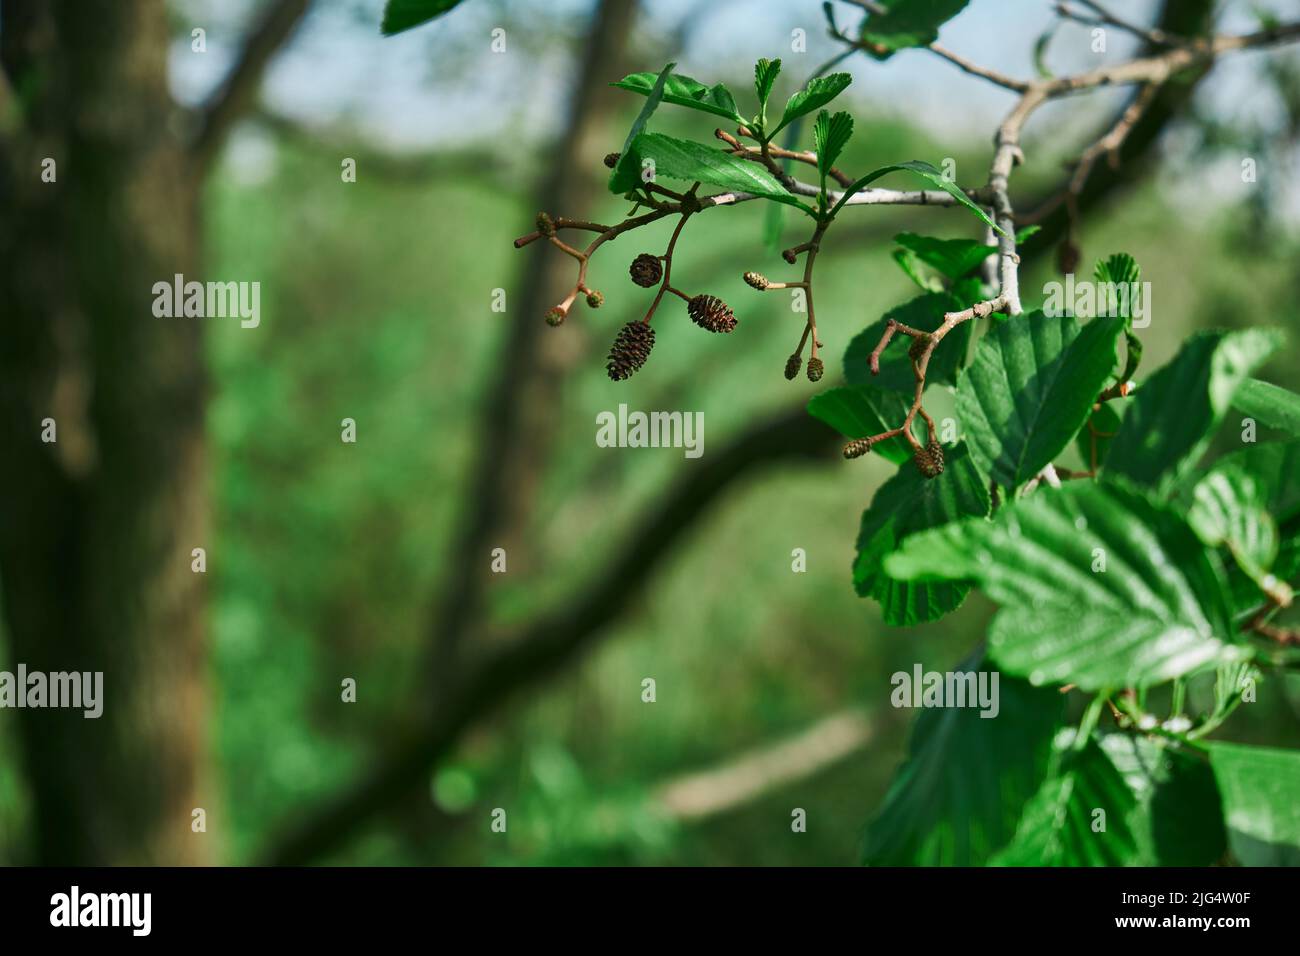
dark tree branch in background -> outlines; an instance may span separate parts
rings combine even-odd
[[[1153,46],[1172,46],[1179,42],[1178,38],[1172,37],[1159,28],[1147,28],[1119,18],[1094,0],[1076,0],[1082,5],[1093,11],[1093,15],[1087,15],[1073,9],[1066,0],[1060,0],[1056,6],[1059,15],[1086,25],[1096,26],[1111,25],[1137,36]]]
[[[1158,85],[1152,100],[1142,112],[1117,151],[1118,165],[1106,164],[1093,169],[1074,199],[1079,206],[1095,210],[1126,188],[1134,186],[1154,168],[1151,159],[1165,130],[1187,108],[1198,85],[1209,71],[1210,63],[1183,72],[1178,81]],[[1071,256],[1079,254],[1074,245],[1074,218],[1064,202],[1072,181],[1068,179],[1035,204],[1021,221],[1040,225],[1041,230],[1027,242],[1023,254],[1026,259],[1036,259],[1066,237]],[[1213,22],[1213,0],[1170,0],[1163,5],[1155,28],[1161,36],[1200,36],[1208,32]],[[1104,128],[1114,129],[1133,105],[1131,99]],[[1145,54],[1154,54],[1158,48],[1149,45]]]
[[[246,37],[237,59],[224,80],[201,109],[199,128],[192,147],[193,160],[200,173],[206,170],[221,148],[235,121],[247,111],[253,102],[267,67],[277,52],[293,33],[307,11],[312,0],[273,0],[272,4]]]
[[[488,552],[526,518],[524,498],[531,497],[531,476],[541,469],[541,439],[549,430],[535,416],[555,402],[557,370],[541,357],[542,303],[558,277],[552,258],[532,255],[509,298],[511,304],[499,358],[474,425],[479,440],[466,482],[461,515],[450,540],[446,577],[435,598],[430,629],[430,678],[437,698],[459,677],[458,660],[465,638],[483,611]],[[550,169],[538,188],[535,209],[563,205],[567,208],[583,203],[584,149],[613,99],[608,95],[607,76],[620,60],[636,14],[635,0],[602,0],[583,43],[583,64],[575,79],[566,121],[553,150],[547,153]]]
[[[271,848],[263,864],[298,865],[325,855],[347,842],[354,834],[416,787],[465,730],[495,711],[520,690],[540,682],[574,660],[610,628],[650,584],[665,556],[694,530],[711,507],[743,479],[778,464],[833,462],[839,435],[807,414],[801,405],[747,429],[719,451],[695,463],[626,537],[626,544],[605,563],[597,579],[574,598],[506,642],[492,646],[458,672],[458,680],[438,702],[431,722],[400,743],[370,774],[298,826],[284,841]]]
[[[979,77],[1007,89],[1023,93],[1028,87],[1028,83],[975,63],[949,50],[935,42],[928,45],[927,49],[971,75]],[[832,21],[831,28],[832,36],[855,48],[879,53],[890,52],[873,44],[853,39],[840,31]],[[845,0],[869,13],[882,16],[888,14],[888,9],[875,0]]]

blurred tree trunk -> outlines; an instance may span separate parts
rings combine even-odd
[[[542,315],[571,289],[575,274],[572,260],[540,245],[529,250],[511,295],[495,371],[479,411],[477,456],[466,482],[461,522],[452,539],[445,582],[434,606],[432,677],[436,692],[445,692],[454,681],[464,639],[483,620],[491,548],[506,547],[512,572],[532,570],[525,531],[535,503],[538,481],[545,472],[558,417],[556,413],[569,370],[583,349],[572,340],[583,333],[581,321],[570,322],[564,336],[548,334]],[[627,44],[637,16],[638,0],[599,0],[581,46],[581,66],[574,77],[565,122],[551,148],[539,154],[548,164],[535,194],[535,209],[579,219],[589,214],[593,196],[602,196],[608,171],[602,163],[604,155],[622,144],[607,139],[610,121],[625,96],[608,85],[625,64]],[[597,335],[613,338],[615,331],[597,320]],[[586,305],[574,304],[573,315],[585,320]],[[519,235],[534,229],[531,220],[519,223]]]
[[[154,317],[152,285],[196,272],[198,194],[167,87],[168,19],[163,0],[0,0],[0,57],[22,111],[22,128],[6,149],[0,183],[0,422],[5,454],[0,476],[0,573],[11,671],[20,661],[33,671],[103,671],[103,714],[88,720],[77,710],[15,710],[3,716],[16,719],[32,798],[34,856],[42,864],[200,863],[212,858],[208,834],[190,832],[192,808],[212,810],[205,733],[204,575],[191,572],[191,548],[206,547],[205,375],[201,354],[201,319]],[[57,443],[42,442],[43,419],[56,422]],[[56,182],[41,181],[46,156],[56,162]]]

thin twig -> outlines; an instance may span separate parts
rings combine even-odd
[[[1178,39],[1157,28],[1147,28],[1119,18],[1094,0],[1076,0],[1097,14],[1090,17],[1072,9],[1065,0],[1060,0],[1055,7],[1060,16],[1088,25],[1110,25],[1126,31],[1156,46],[1172,46],[1178,43]]]

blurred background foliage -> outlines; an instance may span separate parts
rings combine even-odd
[[[555,254],[539,245],[516,252],[511,240],[532,229],[534,192],[554,131],[530,122],[517,137],[496,130],[399,150],[358,134],[354,115],[313,124],[263,112],[245,122],[203,194],[207,276],[262,281],[262,325],[255,332],[217,321],[207,327],[215,536],[209,549],[214,745],[222,791],[208,811],[228,862],[252,859],[280,824],[332,793],[363,768],[377,743],[414,718],[426,665],[429,597],[451,562],[486,562],[486,554],[448,554],[448,535],[462,509],[478,405],[504,342],[492,290],[511,286],[526,257]],[[469,734],[418,794],[328,862],[372,864],[850,864],[905,746],[909,713],[888,707],[889,674],[916,664],[947,670],[979,640],[992,608],[978,595],[936,626],[886,629],[875,604],[855,597],[849,574],[859,513],[891,468],[872,459],[766,470],[733,489],[710,510],[588,657]],[[733,336],[705,336],[670,302],[648,367],[625,384],[607,380],[602,357],[618,326],[640,315],[649,297],[625,276],[634,253],[662,248],[672,224],[663,222],[610,244],[593,260],[592,281],[607,297],[599,312],[578,307],[558,331],[574,361],[552,409],[556,430],[521,549],[490,585],[492,623],[507,628],[566,595],[603,562],[666,482],[696,465],[677,450],[596,448],[594,416],[625,401],[630,408],[704,411],[706,457],[746,423],[834,384],[847,340],[915,290],[889,257],[896,231],[973,236],[973,219],[944,210],[869,209],[840,223],[819,260],[817,297],[829,373],[820,387],[780,375],[800,327],[779,295],[753,293],[739,278],[749,268],[780,278],[790,269],[760,241],[764,211],[755,203],[698,217],[683,236],[673,276],[685,289],[722,295],[742,320]],[[1168,135],[1158,170],[1086,221],[1080,239],[1086,265],[1117,250],[1131,252],[1154,287],[1154,323],[1145,331],[1147,372],[1167,360],[1191,331],[1214,326],[1283,325],[1300,341],[1300,244],[1292,179],[1300,99],[1292,53],[1256,87],[1286,108],[1243,123],[1208,96]],[[693,26],[689,7],[634,39],[631,69],[655,69],[676,58],[681,72],[748,92],[753,58],[784,54],[787,85],[832,50],[820,33],[819,3],[732,3]],[[589,5],[502,2],[473,11],[474,1],[416,42],[433,51],[410,87],[449,109],[481,58],[487,22],[505,24],[517,57],[537,56],[545,79],[512,90],[510,116],[553,108],[542,94],[572,77]],[[667,782],[767,745],[848,707],[867,713],[871,739],[827,767],[700,820],[677,820],[658,798]],[[929,63],[912,89],[878,99],[868,78],[894,69],[890,63],[855,65],[858,80],[843,98],[858,126],[841,167],[856,171],[903,159],[956,160],[959,182],[983,181],[988,135],[943,136],[934,122],[913,122],[946,87],[979,82]],[[1059,111],[1031,130],[1014,195],[1044,195],[1094,125]],[[1264,688],[1225,728],[1232,739],[1286,743],[1300,728],[1300,678]],[[0,851],[17,858],[28,804],[7,723],[0,719]],[[642,100],[628,95],[587,162],[597,219],[619,219],[628,204],[601,193],[601,154],[618,148]],[[376,32],[376,4],[338,4],[340,43]],[[709,121],[663,107],[655,128],[709,141]],[[1243,150],[1260,151],[1260,184],[1243,192],[1232,185]],[[1045,255],[1022,278],[1027,306],[1056,271]],[[1292,346],[1264,374],[1293,387],[1300,363]],[[945,28],[945,43],[970,50],[965,14]],[[789,55],[789,21],[808,29],[810,53]],[[715,35],[734,16],[750,23],[733,48]],[[340,156],[358,159],[357,183],[340,184]],[[209,7],[178,4],[178,33]],[[338,442],[343,417],[357,420],[357,445]],[[342,678],[358,680],[357,703],[339,703]],[[495,807],[509,812],[508,834],[489,831]],[[791,573],[791,549],[806,549],[807,573]],[[791,809],[807,810],[807,833],[791,832]],[[807,238],[790,214],[783,246]],[[657,702],[641,702],[645,677],[657,681]]]

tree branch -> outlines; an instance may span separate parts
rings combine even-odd
[[[1077,0],[1082,4],[1094,12],[1094,16],[1089,16],[1073,10],[1065,0],[1059,0],[1056,6],[1058,15],[1088,25],[1111,25],[1137,36],[1153,46],[1171,46],[1179,42],[1178,38],[1171,36],[1158,28],[1146,28],[1120,18],[1094,0]]]
[[[861,708],[849,708],[826,717],[797,734],[745,753],[717,767],[680,776],[657,787],[653,799],[671,817],[681,822],[691,822],[724,813],[760,798],[767,793],[817,774],[867,745],[873,736],[873,726]]]
[[[275,0],[260,21],[249,32],[234,64],[224,80],[201,109],[199,128],[191,148],[193,162],[200,175],[208,168],[222,146],[233,124],[252,103],[267,67],[277,52],[293,33],[309,7],[311,0]]]
[[[1070,177],[1045,198],[1032,205],[1031,212],[1017,217],[1021,224],[1040,224],[1040,230],[1027,244],[1021,255],[1029,260],[1050,250],[1064,238],[1068,247],[1067,258],[1078,256],[1074,235],[1075,222],[1085,211],[1099,206],[1152,169],[1154,164],[1148,161],[1164,132],[1190,101],[1200,81],[1210,69],[1207,63],[1184,73],[1185,82],[1158,85],[1152,102],[1137,120],[1117,151],[1118,164],[1094,167],[1072,202],[1080,214],[1073,217],[1065,202],[1070,184]],[[1167,0],[1157,20],[1156,29],[1165,36],[1200,36],[1210,29],[1213,13],[1212,0]],[[1115,128],[1132,104],[1130,100],[1102,130]]]
[[[419,786],[432,766],[449,750],[464,731],[498,709],[516,693],[543,680],[591,648],[648,587],[658,566],[726,491],[746,477],[778,464],[833,461],[837,435],[798,406],[751,427],[718,451],[695,463],[628,537],[625,545],[605,565],[605,571],[586,589],[505,644],[498,644],[464,667],[425,727],[408,735],[366,776],[304,821],[266,853],[262,862],[275,865],[300,865],[335,850],[371,820]]]

